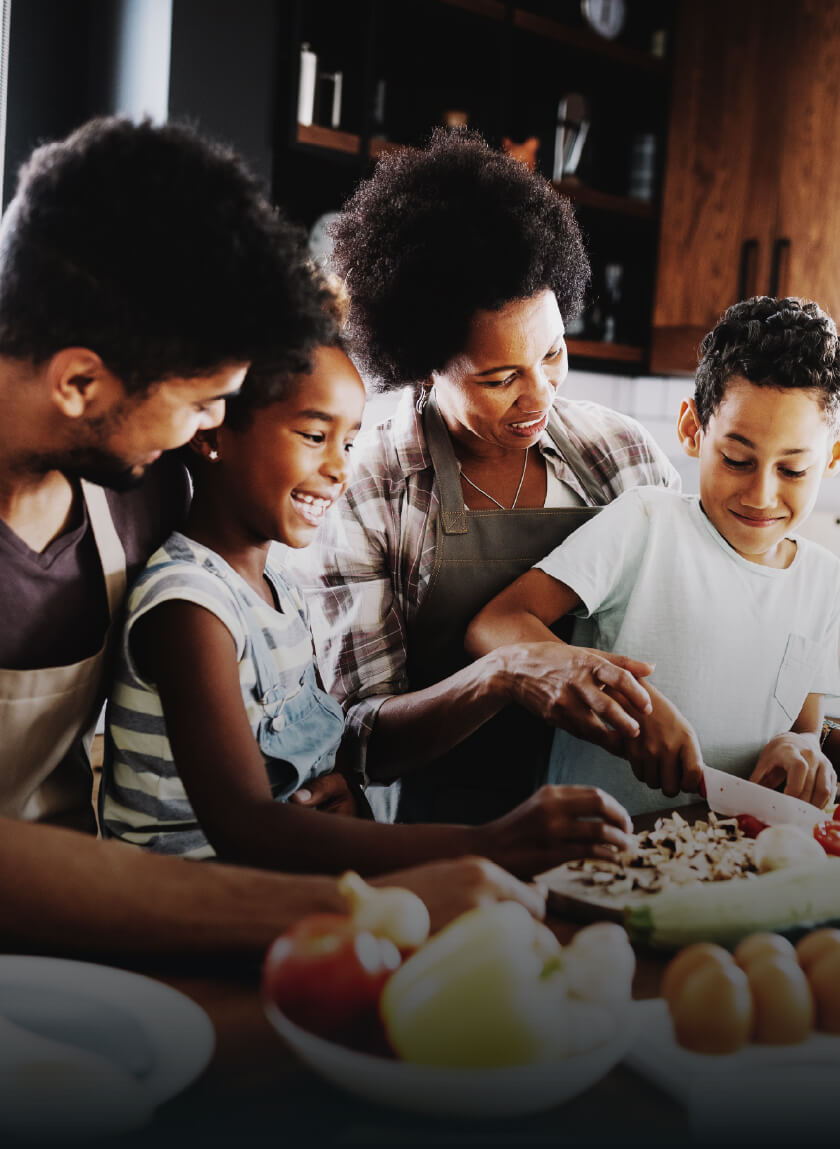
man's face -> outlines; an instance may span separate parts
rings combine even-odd
[[[185,378],[170,378],[154,385],[140,395],[126,395],[123,390],[105,410],[81,420],[74,429],[74,442],[57,458],[49,462],[70,477],[83,478],[114,489],[127,489],[141,480],[148,466],[164,452],[187,443],[197,431],[218,426],[224,418],[225,398],[239,392],[248,365],[228,365],[214,374]]]

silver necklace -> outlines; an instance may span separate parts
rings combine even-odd
[[[510,508],[506,508],[495,498],[475,483],[461,470],[461,477],[472,487],[502,510],[510,509],[511,510],[515,509],[524,481],[526,472],[529,452],[526,448],[524,455],[524,459],[522,472],[514,498]]]

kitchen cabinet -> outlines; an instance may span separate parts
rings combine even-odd
[[[671,69],[668,55],[675,0],[628,3],[626,24],[614,39],[597,35],[584,21],[581,0],[520,0],[516,5],[495,0],[403,0],[397,5],[375,0],[351,0],[340,5],[326,0],[297,0],[281,30],[277,126],[273,188],[275,199],[308,229],[324,214],[337,210],[385,150],[422,144],[436,124],[458,111],[495,146],[537,138],[537,169],[552,179],[558,102],[566,93],[581,92],[588,105],[589,129],[575,176],[556,181],[557,191],[572,198],[587,241],[594,272],[584,322],[570,332],[569,352],[578,365],[603,370],[640,370],[646,361],[655,276],[659,180],[667,121]],[[298,103],[302,45],[315,54],[319,104],[311,123],[299,123]],[[633,149],[648,146],[649,176],[642,188],[633,175]],[[333,114],[334,73],[341,72],[342,104],[337,121]]]
[[[676,17],[671,112],[663,190],[650,365],[654,373],[691,373],[696,366],[698,342],[731,303],[753,294],[800,295],[813,299],[834,315],[840,315],[840,157],[836,143],[840,129],[840,2],[833,0],[703,0],[680,0]]]

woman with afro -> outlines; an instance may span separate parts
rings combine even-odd
[[[398,821],[454,821],[479,825],[504,814],[537,789],[545,775],[553,727],[561,727],[610,749],[639,730],[631,708],[647,709],[647,696],[637,680],[652,669],[636,660],[556,643],[511,645],[470,663],[463,647],[465,627],[481,606],[596,510],[630,487],[646,484],[678,487],[678,474],[638,423],[596,404],[564,399],[560,390],[568,369],[563,323],[579,313],[590,274],[583,239],[571,207],[544,178],[494,148],[474,132],[437,130],[424,149],[407,149],[385,156],[333,223],[333,269],[344,281],[348,299],[346,331],[354,359],[371,387],[403,392],[394,416],[356,441],[353,476],[344,497],[329,511],[305,575],[324,685],[343,703],[360,772],[378,817]],[[569,819],[584,796],[569,788]]]

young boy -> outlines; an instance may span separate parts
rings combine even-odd
[[[550,768],[551,781],[586,781],[608,790],[633,813],[688,802],[700,787],[702,761],[823,806],[834,794],[837,778],[820,748],[822,695],[838,693],[840,673],[840,560],[794,532],[814,507],[821,479],[840,467],[840,346],[834,322],[813,302],[762,297],[735,304],[702,342],[694,398],[682,402],[677,425],[681,445],[700,465],[700,498],[657,488],[640,488],[625,493],[482,609],[468,630],[467,647],[474,656],[509,642],[556,640],[549,625],[570,612],[577,618],[573,641],[645,659],[657,665],[646,683],[654,705],[651,715],[638,715],[641,734],[624,745],[633,772],[614,757],[563,732],[557,733]]]

